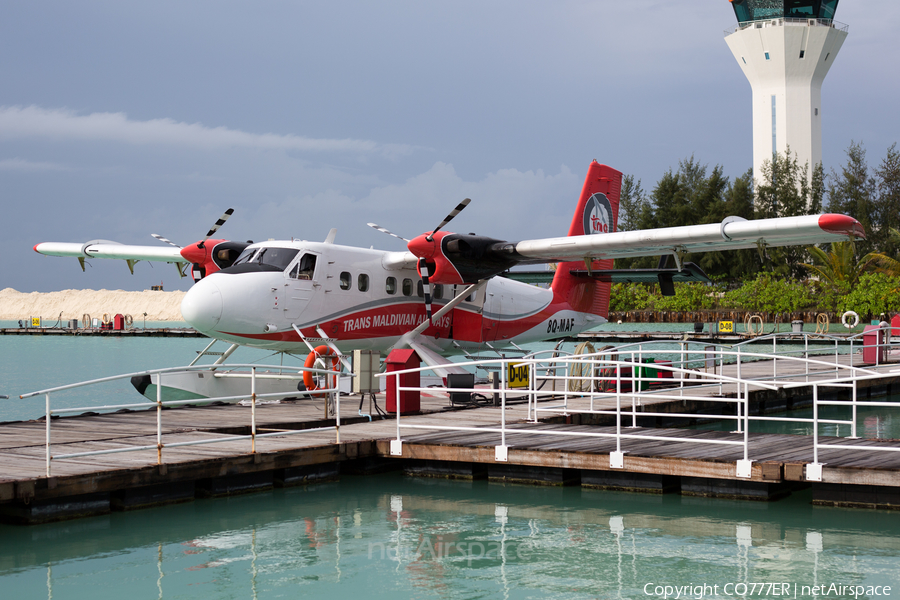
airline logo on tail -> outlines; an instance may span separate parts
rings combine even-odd
[[[599,192],[593,194],[588,200],[585,205],[583,220],[584,233],[589,234],[610,233],[613,227],[612,218],[612,208],[610,202],[605,194]]]

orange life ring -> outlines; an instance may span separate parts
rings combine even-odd
[[[326,368],[337,372],[339,369],[339,358],[330,347],[324,345],[316,347],[314,351],[309,353],[304,364],[304,368],[313,368],[317,360],[321,359],[324,361],[331,360],[331,366]],[[307,391],[311,392],[319,389],[314,373],[308,371],[304,371],[303,376],[303,381]],[[314,396],[321,396],[324,394],[314,394]]]

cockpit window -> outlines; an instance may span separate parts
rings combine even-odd
[[[244,264],[249,262],[254,255],[260,248],[246,248],[240,255],[233,264],[234,265]]]
[[[287,268],[287,267],[298,253],[299,249],[271,247],[267,247],[261,249],[258,255],[255,257],[253,262],[257,262],[262,265],[267,265],[276,267],[282,270]]]
[[[311,280],[314,274],[316,262],[316,255],[307,253],[303,255],[297,264],[292,268],[290,276],[295,279],[306,280]]]

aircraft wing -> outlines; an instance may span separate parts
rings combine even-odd
[[[82,258],[107,258],[114,259],[156,261],[175,263],[189,263],[180,253],[180,249],[172,246],[146,246],[126,245],[106,240],[97,240],[92,242],[82,243],[69,243],[51,242],[41,243],[34,246],[35,251],[44,255]]]
[[[852,237],[865,238],[864,230],[858,221],[846,215],[826,214],[756,220],[727,219],[721,223],[658,229],[538,239],[494,245],[490,250],[499,254],[504,254],[520,263],[579,261],[588,258],[595,260],[672,254],[756,248],[760,245],[771,247],[814,244],[845,241]]]

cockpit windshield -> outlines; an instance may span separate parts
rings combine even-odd
[[[248,248],[242,252],[240,256],[236,259],[232,266],[247,265],[258,265],[270,268],[264,270],[285,270],[298,253],[297,249],[290,248],[268,247],[262,248]]]
[[[234,261],[233,266],[250,262],[251,258],[258,252],[259,248],[247,248],[240,254],[238,258]]]

